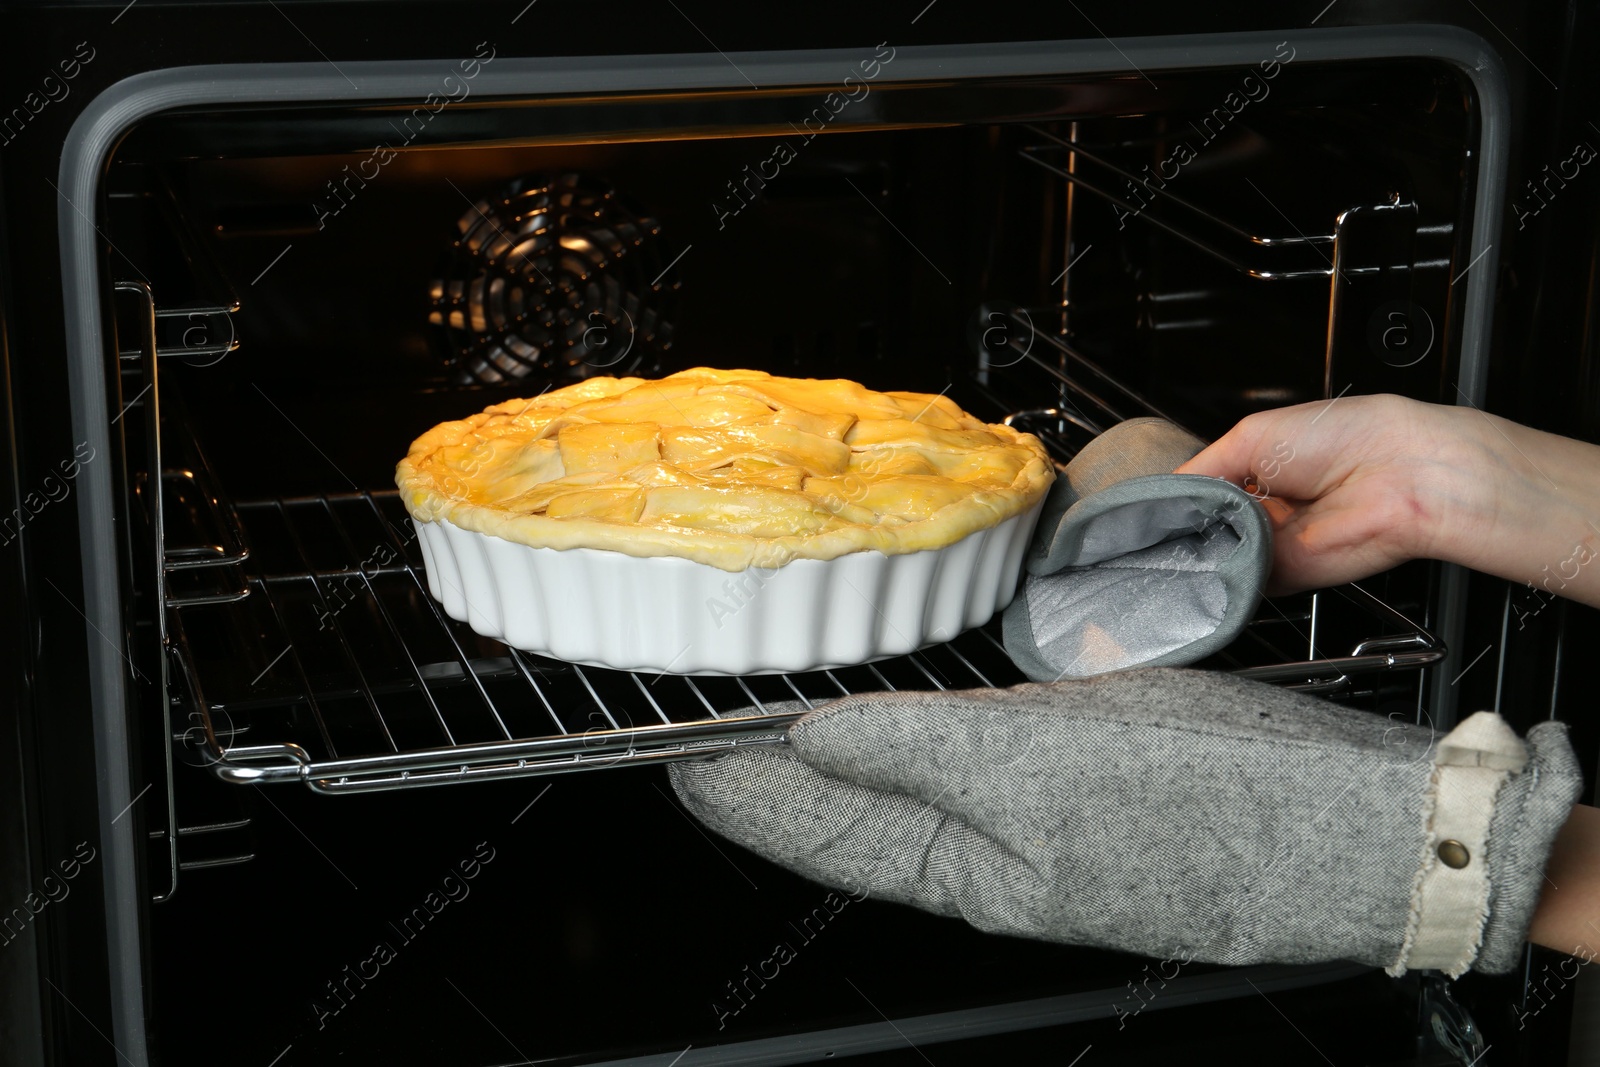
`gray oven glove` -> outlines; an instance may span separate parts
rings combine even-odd
[[[673,787],[689,810],[716,832],[785,867],[824,884],[963,918],[983,931],[1223,964],[1352,960],[1389,969],[1505,972],[1518,961],[1552,843],[1579,791],[1580,773],[1561,723],[1540,723],[1522,742],[1498,715],[1480,711],[1441,739],[1426,729],[1221,673],[1154,668],[1006,690],[859,694],[816,708],[791,727],[787,746],[756,746],[669,767]]]
[[[1040,682],[1135,667],[1191,664],[1228,645],[1250,620],[1258,604],[1271,561],[1271,528],[1264,509],[1243,490],[1221,479],[1170,473],[1203,449],[1203,442],[1163,419],[1139,418],[1118,424],[1095,438],[1071,461],[1048,495],[1026,563],[1028,577],[1002,618],[1005,648],[1025,675]]]

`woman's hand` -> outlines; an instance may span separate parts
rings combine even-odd
[[[1460,497],[1454,431],[1448,420],[1449,410],[1390,396],[1356,396],[1262,412],[1247,417],[1223,437],[1178,469],[1179,473],[1208,475],[1240,484],[1264,504],[1275,527],[1274,593],[1333,585],[1367,576],[1430,553],[1442,510],[1455,514],[1455,521],[1477,521],[1479,508]]]
[[[1218,477],[1243,485],[1263,502],[1275,525],[1274,570],[1269,592],[1287,592],[1359,579],[1413,558],[1440,558],[1600,607],[1600,546],[1600,447],[1532,430],[1470,408],[1430,405],[1392,395],[1346,397],[1252,414],[1178,471]]]

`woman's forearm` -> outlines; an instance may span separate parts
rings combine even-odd
[[[1434,438],[1443,454],[1428,458],[1423,465],[1440,475],[1432,482],[1420,482],[1415,492],[1428,520],[1423,524],[1431,543],[1420,546],[1420,553],[1530,586],[1538,597],[1564,597],[1600,608],[1600,447],[1525,427],[1468,407],[1436,409],[1447,429]],[[1600,808],[1576,805],[1554,844],[1540,900],[1528,933],[1528,940],[1559,951],[1593,957],[1600,948]]]
[[[1425,489],[1419,504],[1426,513],[1430,540],[1422,553],[1533,587],[1537,595],[1568,598],[1600,608],[1600,447],[1525,427],[1471,408],[1442,409],[1457,431],[1445,436],[1457,444],[1444,465],[1454,474]]]

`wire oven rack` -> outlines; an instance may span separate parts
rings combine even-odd
[[[1023,680],[989,629],[970,632],[954,642],[876,664],[791,675],[714,678],[635,674],[563,663],[505,647],[448,618],[428,594],[418,551],[396,493],[388,490],[240,504],[260,562],[248,579],[250,595],[238,604],[188,606],[175,613],[173,652],[186,703],[203,710],[212,771],[234,783],[302,780],[319,792],[347,792],[575,771],[631,763],[688,758],[737,744],[780,743],[785,728],[807,709],[839,696],[874,690],[993,687]],[[297,738],[277,743],[241,743],[263,733]],[[275,558],[261,547],[269,538],[287,550]]]
[[[169,641],[177,703],[199,713],[202,730],[189,732],[197,758],[227,782],[244,783],[299,781],[322,793],[347,793],[576,771],[693,758],[738,745],[783,743],[785,729],[809,708],[849,693],[1007,686],[1025,680],[1006,655],[991,624],[911,655],[845,669],[741,678],[705,678],[636,674],[562,663],[505,647],[448,618],[427,591],[419,547],[397,493],[391,490],[245,502],[225,509],[249,546],[242,599],[189,594],[170,606]],[[1353,676],[1426,665],[1444,656],[1443,647],[1427,630],[1358,586],[1268,604],[1212,666],[1303,690],[1329,692],[1348,687]],[[1078,438],[1152,408],[1087,358],[1052,336],[1043,354],[1028,357],[1083,403],[1016,413],[1062,459],[1074,452]],[[1340,612],[1346,629],[1375,634],[1336,656],[1322,655],[1316,636]]]

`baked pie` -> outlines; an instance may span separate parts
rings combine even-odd
[[[397,469],[397,485],[419,534],[430,590],[450,615],[515,648],[583,664],[687,674],[738,674],[821,669],[911,652],[983,623],[1013,598],[1025,550],[1055,472],[1036,437],[970,417],[944,396],[869,390],[851,381],[777,378],[761,372],[700,368],[655,380],[599,377],[437,426],[417,439]]]
[[[1038,439],[1003,425],[986,425],[941,395],[873,391],[851,381],[783,378],[757,371],[698,368],[655,379],[598,377],[532,398],[498,404],[464,420],[443,423],[417,438],[396,474],[403,501],[416,522],[439,521],[533,547],[602,549],[637,556],[677,556],[732,571],[873,550],[889,555],[941,548],[1020,513],[1041,499],[1053,479],[1053,467]]]

